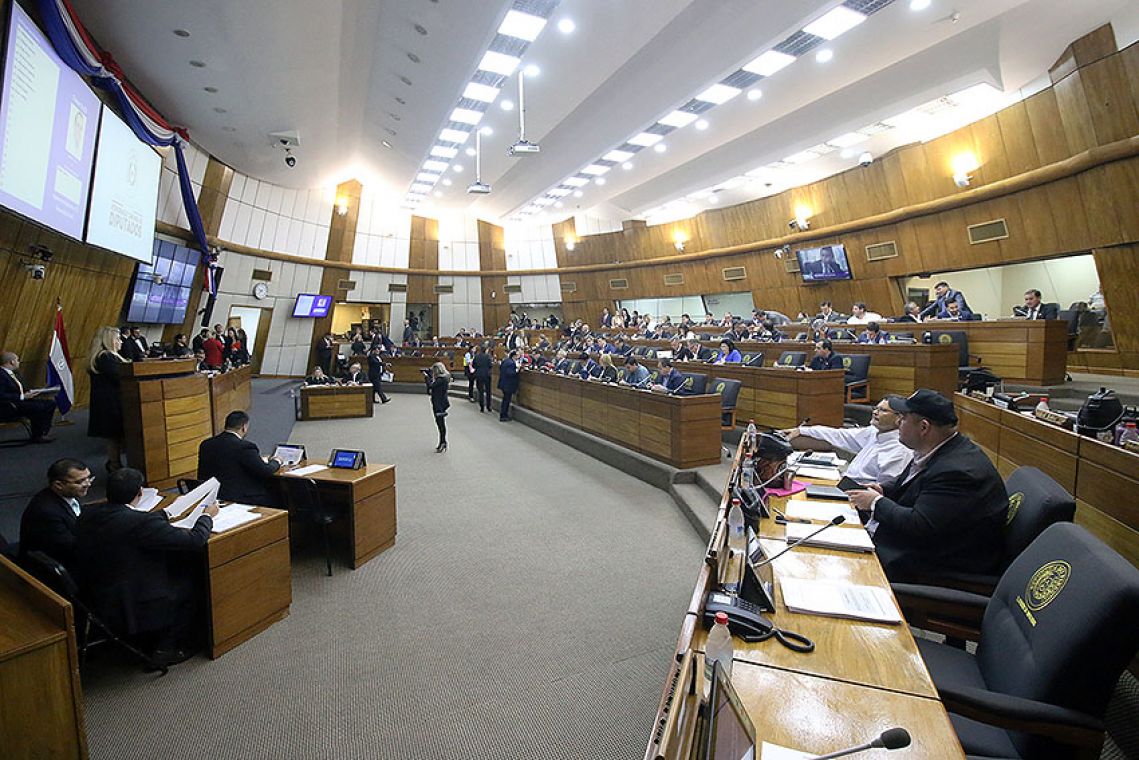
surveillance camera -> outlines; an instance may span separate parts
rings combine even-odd
[[[32,264],[27,266],[27,268],[33,280],[42,280],[45,278],[46,268],[43,264]]]
[[[292,155],[291,150],[286,148],[284,161],[287,167],[291,168],[295,167],[296,163],[296,157]]]
[[[784,252],[782,248],[777,248],[774,252],[775,257],[778,259],[782,259],[784,255]]]
[[[873,155],[869,152],[863,152],[859,158],[859,164],[863,167],[867,167],[871,165],[873,161]]]
[[[799,221],[797,219],[793,219],[788,222],[789,229],[793,230],[798,230],[800,227]]]

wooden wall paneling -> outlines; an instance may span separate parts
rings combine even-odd
[[[1077,179],[1088,224],[1088,236],[1082,241],[1085,247],[1093,247],[1117,244],[1125,241],[1119,216],[1116,212],[1116,204],[1113,198],[1120,189],[1108,185],[1108,173],[1105,166],[1100,166],[1079,175]],[[1136,207],[1132,206],[1127,212],[1131,215],[1136,214]]]
[[[995,115],[1000,132],[1000,149],[1007,165],[1010,177],[1041,166],[1032,131],[1026,101],[1021,101],[1002,110]]]
[[[347,212],[341,216],[334,205],[330,212],[330,229],[324,259],[330,262],[352,263],[362,190],[362,184],[354,179],[336,186],[336,198],[347,200]],[[320,293],[324,295],[332,295],[334,302],[344,302],[348,296],[348,292],[337,288],[340,281],[346,279],[346,271],[337,268],[325,267],[322,270]],[[332,311],[328,316],[314,320],[313,333],[313,344],[311,348],[307,366],[315,366],[317,362],[316,355],[316,348],[322,337],[332,330]]]
[[[1125,63],[1120,56],[1109,56],[1089,64],[1080,71],[1087,102],[1098,143],[1103,145],[1139,134],[1139,112],[1131,95]]]
[[[1139,350],[1139,309],[1135,309],[1136,297],[1136,285],[1139,281],[1139,244],[1112,248],[1092,250],[1111,319],[1112,335],[1121,352]]]
[[[438,220],[416,216],[412,216],[412,231],[409,254],[409,269],[438,269]],[[407,303],[438,304],[438,296],[434,291],[434,287],[438,282],[438,275],[408,274]]]
[[[971,125],[970,129],[973,145],[972,150],[980,165],[974,174],[979,184],[987,184],[1010,177],[1021,172],[1012,170],[1004,141],[998,113],[985,118]],[[949,171],[952,175],[952,164]]]
[[[1050,88],[1033,95],[1023,101],[1029,118],[1029,122],[1040,165],[1047,165],[1066,159],[1075,153],[1069,147],[1060,112],[1059,103],[1054,90]]]
[[[1023,220],[1024,248],[1030,253],[1042,251],[1056,251],[1061,250],[1057,228],[1064,220],[1053,217],[1048,198],[1049,192],[1048,185],[1017,194],[1015,201],[1019,208],[1020,215]]]
[[[576,250],[577,238],[575,217],[571,216],[563,221],[552,225],[552,234],[554,242],[557,263],[559,267],[571,266],[577,263],[576,256]],[[566,248],[566,242],[569,238],[575,241],[575,251],[571,252]]]
[[[1055,220],[1055,224],[1058,241],[1058,252],[1070,252],[1084,250],[1091,247],[1088,243],[1091,235],[1088,215],[1078,178],[1069,177],[1047,185],[1048,191],[1047,196],[1051,218]]]
[[[1101,26],[1076,40],[1069,46],[1076,60],[1077,66],[1082,67],[1088,66],[1098,60],[1115,52],[1117,48],[1113,26],[1109,23]]]
[[[1139,110],[1139,45],[1132,44],[1119,53],[1119,57],[1123,64],[1130,98],[1134,106]]]
[[[1139,158],[1107,164],[1103,168],[1104,181],[1110,191],[1108,201],[1112,206],[1115,218],[1119,226],[1120,241],[1127,242],[1139,241],[1139,212],[1136,208],[1136,199],[1139,199]]]
[[[1090,149],[1097,144],[1096,134],[1080,71],[1076,71],[1055,84],[1052,88],[1055,92],[1069,152],[1074,154]]]
[[[905,176],[905,186],[907,195],[905,206],[932,200],[940,195],[932,178],[936,172],[929,164],[927,153],[918,146],[911,146],[897,150],[900,171]]]
[[[484,333],[490,334],[506,323],[509,316],[509,298],[505,293],[506,277],[501,275],[485,275],[481,278],[483,321]],[[480,266],[481,271],[505,270],[505,245],[503,227],[479,220],[478,226]]]

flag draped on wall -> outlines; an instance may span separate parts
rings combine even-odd
[[[65,417],[72,407],[74,396],[74,386],[70,356],[64,324],[62,306],[57,303],[57,308],[54,324],[47,371],[47,387],[59,385],[60,389],[56,397],[56,403],[61,415]]]
[[[216,294],[216,277],[212,274],[217,258],[210,251],[181,145],[189,138],[186,130],[172,126],[130,85],[119,66],[108,52],[99,50],[80,22],[68,0],[38,0],[37,5],[41,13],[47,34],[56,52],[69,67],[112,95],[126,121],[139,139],[151,145],[173,148],[178,171],[180,193],[195,245],[201,253],[204,286],[212,294]]]

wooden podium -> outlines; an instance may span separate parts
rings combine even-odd
[[[209,389],[212,418],[212,430],[215,435],[222,432],[226,416],[231,412],[239,410],[248,412],[251,405],[251,389],[252,365],[246,366],[223,373],[213,375],[209,377]]]
[[[161,489],[173,486],[179,478],[196,477],[198,445],[212,434],[212,418],[209,382],[206,376],[196,372],[196,359],[178,359],[174,360],[146,360],[125,365],[121,386],[124,430],[127,457],[130,465],[143,471],[150,486]]]

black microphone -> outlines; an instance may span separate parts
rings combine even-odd
[[[857,746],[812,758],[810,760],[828,760],[849,755],[871,749],[883,748],[889,750],[904,748],[911,744],[910,734],[904,728],[896,727],[884,731],[881,735],[870,742]]]
[[[814,531],[791,543],[784,549],[754,565],[754,569],[758,569],[814,537],[823,531],[830,527],[839,525],[845,522],[845,517],[842,515],[836,515],[831,521]]]

